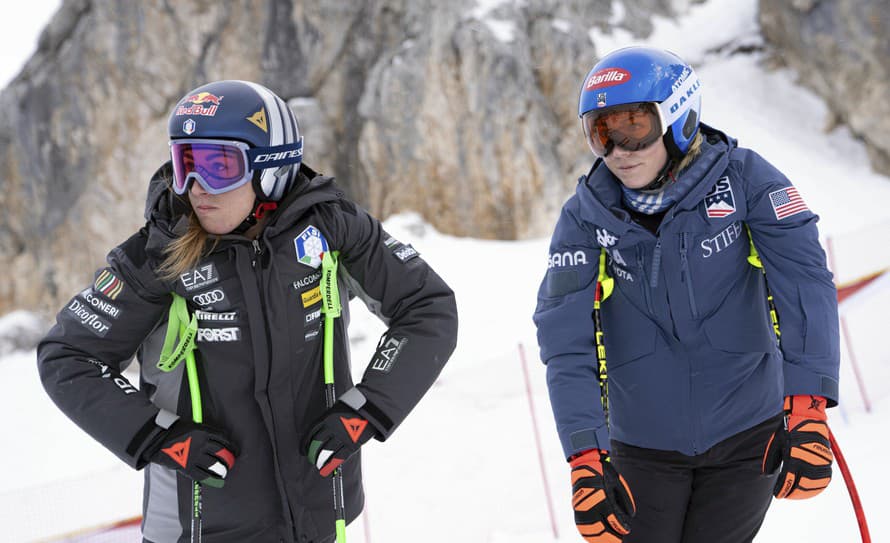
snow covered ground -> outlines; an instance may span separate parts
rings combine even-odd
[[[453,543],[557,543],[580,541],[572,522],[568,476],[549,409],[543,367],[538,360],[532,316],[536,290],[546,266],[547,239],[505,242],[450,237],[436,232],[415,215],[405,214],[387,220],[386,228],[399,239],[412,243],[457,292],[461,323],[457,351],[428,395],[387,444],[371,443],[365,449],[367,505],[364,515],[347,530],[350,543]],[[693,61],[704,84],[703,118],[759,152],[790,176],[809,205],[822,216],[822,234],[862,244],[836,265],[861,267],[859,252],[868,250],[871,259],[890,267],[890,245],[873,242],[887,231],[867,230],[890,222],[890,179],[871,173],[864,149],[842,128],[825,135],[826,107],[817,97],[795,85],[793,73],[766,73],[759,65],[759,55],[728,55],[721,44],[758,44],[754,0],[712,0],[695,8],[678,23],[659,20],[651,44],[670,48]],[[0,454],[0,541],[34,541],[105,522],[122,520],[140,514],[141,479],[70,423],[48,400],[37,379],[33,352],[19,352],[0,358],[0,405],[4,434]],[[890,412],[890,355],[881,340],[887,329],[886,307],[890,306],[890,278],[884,277],[841,307],[872,409],[868,414],[852,368],[847,342],[842,345],[842,407],[830,411],[830,423],[856,479],[874,541],[890,541],[890,518],[882,516],[885,490],[890,482],[884,456]],[[805,502],[775,502],[756,542],[823,541],[858,542],[858,529],[840,473],[824,494]],[[358,377],[384,327],[361,307],[353,307],[354,370]],[[526,391],[531,387],[558,535],[553,535]],[[631,42],[625,35],[593,35],[599,53]],[[525,381],[518,345],[525,345],[530,382]],[[134,530],[107,541],[139,541]]]

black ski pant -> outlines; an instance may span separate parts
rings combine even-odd
[[[687,456],[677,452],[640,448],[612,440],[611,454],[615,468],[626,480],[635,500],[637,512],[630,524],[630,533],[622,543],[750,543],[760,528],[770,504],[777,473],[766,475],[761,474],[762,458],[769,438],[783,423],[780,415],[724,440],[700,455]]]

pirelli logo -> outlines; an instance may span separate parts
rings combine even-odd
[[[305,292],[301,294],[302,303],[304,308],[307,308],[320,302],[322,298],[320,287],[316,286],[316,287]]]

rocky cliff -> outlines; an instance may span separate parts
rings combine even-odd
[[[16,308],[53,310],[89,280],[109,249],[140,227],[147,179],[168,154],[165,132],[167,115],[180,95],[209,80],[246,79],[263,83],[285,98],[297,113],[305,138],[305,161],[316,169],[336,176],[352,197],[381,217],[404,210],[416,210],[441,231],[457,235],[508,239],[547,234],[555,213],[591,158],[579,135],[576,107],[578,84],[599,55],[588,30],[619,27],[641,38],[651,32],[653,15],[671,16],[699,0],[535,0],[524,1],[348,0],[196,0],[125,2],[110,0],[67,0],[42,34],[36,54],[0,97],[0,256],[6,267],[0,289],[0,314]],[[882,81],[886,84],[887,51],[878,47],[887,16],[853,8],[853,0],[813,3],[809,10],[763,7],[765,29],[773,16],[806,18],[832,4],[846,5],[850,22],[833,30],[851,38],[837,52],[869,51],[868,62],[884,69]],[[863,102],[843,99],[829,68],[817,89],[837,95],[835,110],[854,127],[886,126],[887,120],[866,117],[867,103],[875,102],[881,88],[854,88]],[[802,30],[795,41],[777,43],[792,66],[814,61],[797,44],[812,37]],[[864,45],[855,40],[856,23],[868,27]]]
[[[774,59],[798,73],[800,82],[822,96],[833,115],[833,122],[848,125],[852,132],[865,142],[874,170],[890,176],[890,67],[890,2],[884,0],[760,0],[759,17],[763,35],[771,47]]]

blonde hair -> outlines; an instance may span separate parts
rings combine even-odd
[[[695,160],[701,152],[702,136],[700,129],[691,143],[687,152],[679,163],[674,169],[673,174],[676,177]]]
[[[219,237],[209,235],[200,224],[195,214],[190,212],[189,219],[189,225],[187,231],[164,248],[164,259],[157,271],[161,279],[168,281],[174,281],[182,274],[194,268],[200,260],[214,249],[219,241]],[[212,238],[213,242],[208,248],[206,243]]]

